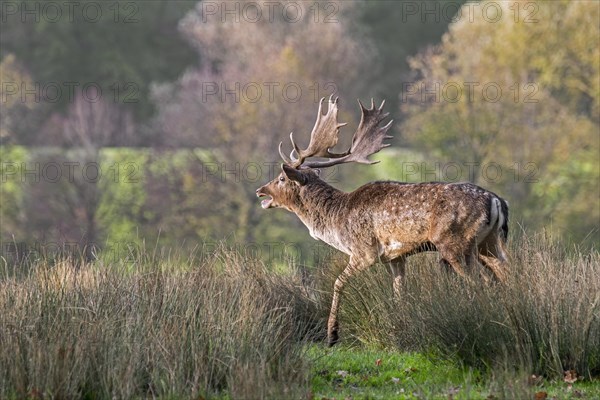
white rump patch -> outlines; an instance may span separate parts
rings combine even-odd
[[[476,239],[478,245],[491,233],[494,228],[500,229],[504,222],[504,216],[501,210],[501,204],[499,198],[493,197],[491,202],[489,224],[484,225],[478,233]]]

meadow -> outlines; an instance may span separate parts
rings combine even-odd
[[[0,267],[0,399],[138,398],[253,399],[265,398],[334,399],[529,399],[600,399],[600,253],[584,251],[542,236],[521,236],[510,241],[511,273],[506,285],[486,284],[479,278],[472,285],[441,269],[434,253],[411,257],[401,294],[395,295],[386,265],[378,265],[349,283],[341,307],[341,344],[330,349],[325,346],[325,327],[333,282],[344,261],[334,254],[321,265],[306,267],[292,263],[284,270],[223,246],[208,253],[148,249],[127,260],[97,259],[90,264],[75,256],[4,261]]]

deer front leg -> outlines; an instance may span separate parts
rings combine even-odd
[[[346,279],[348,278],[342,273],[336,280],[334,284],[332,303],[328,321],[327,329],[328,344],[330,347],[336,344],[339,340],[339,324],[337,319],[337,315],[339,306],[340,295]]]
[[[350,257],[349,265],[344,270],[338,277],[335,282],[333,290],[333,295],[331,308],[328,320],[328,344],[330,347],[336,344],[339,340],[339,325],[337,317],[339,308],[341,294],[345,285],[350,277],[356,273],[367,268],[374,263],[374,260],[362,259],[358,260],[354,257]]]

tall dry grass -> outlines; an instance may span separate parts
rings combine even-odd
[[[583,253],[573,249],[566,251],[564,246],[538,236],[520,238],[511,244],[512,259],[508,283],[485,285],[477,278],[472,286],[454,275],[445,273],[439,266],[435,255],[414,256],[409,262],[406,277],[400,296],[394,296],[390,277],[384,265],[367,272],[350,283],[342,304],[342,327],[347,326],[346,335],[364,342],[374,342],[386,345],[420,349],[434,347],[460,357],[468,365],[495,370],[499,368],[511,370],[517,369],[552,377],[562,377],[565,371],[574,370],[587,379],[600,376],[600,254],[596,251]]]
[[[323,340],[333,281],[344,262],[337,256],[310,272],[274,273],[259,261],[238,252],[222,249],[201,256],[139,252],[134,259],[117,262],[98,261],[90,265],[67,258],[56,261],[34,261],[30,266],[0,267],[0,398],[44,397],[49,398],[142,398],[153,397],[306,398],[309,394],[309,361],[304,353],[307,340]],[[597,251],[581,253],[538,237],[524,237],[511,243],[512,260],[510,278],[505,285],[470,284],[442,270],[435,254],[410,257],[402,292],[395,297],[387,267],[381,264],[350,280],[341,300],[341,339],[410,350],[437,349],[494,375],[523,372],[555,378],[572,369],[587,379],[600,376],[600,256]]]
[[[308,390],[306,363],[302,353],[302,343],[319,322],[315,306],[295,278],[270,273],[263,264],[227,251],[218,251],[198,264],[191,258],[188,264],[142,254],[132,264],[96,265],[77,265],[70,259],[51,264],[42,261],[31,267],[25,276],[5,273],[0,283],[0,398],[42,397],[47,398],[134,398],[157,397],[209,398],[226,394],[233,398],[277,398],[304,397]]]

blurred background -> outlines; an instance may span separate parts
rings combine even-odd
[[[473,181],[510,201],[512,231],[546,231],[550,237],[594,248],[600,243],[600,3],[593,1],[447,1],[266,1],[80,1],[75,2],[49,1],[1,1],[0,241],[5,259],[75,250],[89,259],[108,253],[122,259],[141,245],[167,249],[215,246],[221,240],[274,262],[291,259],[310,264],[321,250],[295,216],[283,210],[262,210],[254,191],[279,172],[278,142],[289,152],[288,133],[293,130],[301,145],[307,144],[321,96],[340,96],[340,120],[350,124],[341,131],[340,149],[347,146],[360,116],[357,101],[384,100],[394,122],[392,146],[377,154],[378,166],[340,166],[322,173],[334,186],[350,191],[373,179],[413,181]]]

